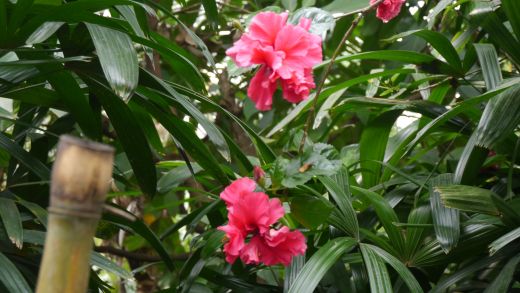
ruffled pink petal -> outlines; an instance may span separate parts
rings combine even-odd
[[[376,16],[380,19],[385,23],[396,17],[399,13],[401,9],[402,4],[407,0],[385,0],[379,5],[377,9]],[[378,0],[370,0],[370,4],[372,5]]]
[[[244,234],[237,227],[230,225],[224,225],[226,226],[221,226],[217,228],[217,229],[222,231],[226,233],[227,242],[224,246],[224,252],[226,256],[226,261],[232,264],[237,259],[245,245],[244,238]]]
[[[262,263],[268,266],[280,264],[287,266],[290,264],[292,257],[304,254],[306,250],[305,237],[298,231],[290,231],[289,228],[284,226],[279,230],[272,229],[262,236],[258,235],[254,236],[245,246],[241,252],[240,257],[245,264],[257,264]]]
[[[285,215],[285,211],[279,199],[278,198],[274,198],[269,200],[269,210],[268,208],[269,214],[269,219],[268,221],[269,225],[272,225]]]
[[[303,17],[301,19],[300,17],[299,23],[298,25],[307,31],[309,31],[313,20]]]
[[[298,255],[303,255],[305,252],[307,247],[305,242],[305,238],[301,232],[297,231],[290,231],[288,227],[285,226],[278,230],[272,229],[263,237],[266,245],[262,247],[264,250],[260,250],[261,256],[261,260],[264,264],[269,266],[271,265],[282,264],[286,266],[290,264],[292,257]]]
[[[261,236],[257,235],[256,235],[251,238],[251,239],[249,243],[247,243],[241,252],[240,255],[241,260],[246,264],[258,264],[260,263],[261,251],[265,251],[265,245],[263,240]]]
[[[248,67],[254,65],[253,59],[257,59],[257,51],[253,49],[261,46],[260,42],[252,39],[246,34],[243,34],[239,40],[235,42],[233,46],[227,50],[226,49],[226,54],[231,57],[236,64],[240,67]]]
[[[282,81],[283,98],[292,103],[297,103],[302,101],[308,98],[310,92],[315,86],[312,75],[312,71],[310,69],[306,69],[303,74],[294,74],[291,79],[283,80]]]
[[[233,210],[228,212],[229,224],[236,227],[241,231],[245,231],[247,233],[258,233],[262,234],[269,230],[270,226],[276,222],[284,213],[279,201],[275,200],[271,202],[266,194],[261,192],[252,192],[233,205]]]
[[[278,51],[284,52],[284,57],[281,67],[277,68],[272,68],[284,79],[288,79],[296,72],[300,72],[306,69],[311,68],[322,61],[321,38],[308,32],[302,27],[298,26],[286,25],[278,34],[275,43],[275,50]]]
[[[264,65],[258,71],[252,79],[249,86],[248,91],[248,95],[255,104],[257,109],[261,111],[266,111],[271,109],[272,103],[272,98],[274,93],[276,89],[276,78],[273,78],[272,71],[271,69]]]
[[[286,23],[288,17],[287,13],[278,14],[273,12],[262,12],[254,16],[249,27],[249,34],[253,40],[257,40],[265,44],[269,45],[273,45],[276,38],[278,32],[283,28]]]
[[[244,177],[245,178],[240,178],[234,181],[221,192],[220,197],[226,204],[228,207],[233,205],[246,195],[252,192],[256,189],[256,182],[250,178]]]

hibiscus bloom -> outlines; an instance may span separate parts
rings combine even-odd
[[[222,192],[220,196],[226,203],[229,221],[227,225],[218,227],[218,230],[225,232],[227,241],[224,247],[227,262],[233,263],[239,256],[245,264],[260,264],[270,265],[281,264],[288,265],[293,256],[305,253],[306,247],[304,236],[298,231],[290,231],[288,227],[284,226],[278,230],[271,228],[284,214],[284,210],[278,198],[271,199],[264,193],[255,191],[256,185],[254,181],[248,178],[242,178],[235,181]]]
[[[396,17],[399,13],[401,9],[402,4],[407,0],[384,0],[377,8],[376,17],[380,18],[385,23]],[[378,1],[379,0],[370,0],[370,5],[372,5]]]
[[[253,100],[258,110],[270,110],[272,106],[272,97],[279,83],[281,83],[283,89],[283,97],[290,102],[297,103],[307,98],[314,85],[312,74],[312,67],[322,61],[321,37],[310,33],[311,19],[301,18],[298,25],[287,24],[287,13],[277,14],[273,12],[263,12],[258,14],[253,18],[248,32],[242,35],[240,39],[226,52],[235,62],[238,66],[245,67],[260,65],[259,69],[251,81],[248,91],[248,96]]]
[[[290,231],[289,228],[285,226],[278,230],[272,229],[262,236],[258,235],[253,236],[250,242],[244,246],[240,258],[241,256],[242,261],[248,264],[256,264],[263,263],[268,266],[279,264],[287,266],[290,264],[291,260],[294,255],[301,255],[305,253],[306,249],[305,238],[299,231]]]

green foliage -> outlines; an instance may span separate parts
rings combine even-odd
[[[77,0],[73,1],[0,0],[0,269],[0,292],[31,292],[35,285],[45,235],[50,174],[59,134],[71,134],[112,145],[117,150],[108,202],[94,244],[90,285],[91,292],[191,292],[421,292],[469,291],[506,292],[519,288],[520,163],[520,86],[520,5],[517,0],[487,1],[407,1],[399,16],[385,25],[370,10],[353,30],[345,45],[340,40],[369,1],[334,0],[230,1]],[[323,62],[314,68],[314,83],[319,83],[337,47],[339,51],[319,97],[312,91],[308,99],[294,106],[281,100],[279,91],[274,94],[273,110],[259,113],[247,96],[247,87],[256,68],[239,68],[224,54],[260,10],[280,11],[289,9],[289,21],[296,24],[302,16],[313,19],[311,31],[323,38]],[[267,171],[258,188],[284,202],[283,224],[302,231],[308,241],[306,255],[295,257],[289,267],[225,263],[222,247],[226,239],[217,228],[226,222],[226,208],[217,196],[234,178],[251,177],[255,164]],[[314,119],[306,126],[310,111],[315,111]]]

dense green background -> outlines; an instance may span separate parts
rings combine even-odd
[[[518,124],[520,120],[520,2],[516,0],[407,1],[398,17],[385,25],[370,11],[344,46],[340,41],[360,9],[368,6],[368,0],[283,0],[279,1],[209,0],[76,0],[0,0],[0,222],[0,292],[31,292],[34,288],[45,235],[50,173],[58,136],[66,133],[110,144],[116,148],[113,182],[107,203],[129,214],[129,218],[105,212],[96,236],[90,287],[93,292],[227,292],[445,292],[507,292],[512,287],[519,288],[520,236],[520,185]],[[314,68],[317,82],[334,49],[343,46],[317,102],[316,112],[302,152],[299,148],[314,96],[298,105],[287,104],[277,91],[273,111],[258,113],[245,93],[253,71],[238,68],[224,55],[254,14],[261,10],[290,11],[292,20],[304,15],[313,19],[312,31],[323,36],[325,63]],[[265,187],[267,194],[281,198],[289,212],[281,221],[306,235],[308,247],[305,257],[296,257],[288,268],[225,264],[222,249],[223,234],[215,229],[226,221],[225,209],[217,194],[236,177],[251,176],[253,164],[266,169]]]

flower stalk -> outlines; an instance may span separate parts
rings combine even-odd
[[[59,292],[64,293],[79,293],[87,291],[90,267],[89,260],[93,245],[93,239],[101,213],[112,174],[113,156],[113,148],[103,144],[87,141],[65,135],[60,137],[56,159],[52,171],[51,193],[48,222],[48,226],[42,262],[39,273],[36,292],[41,293]]]

